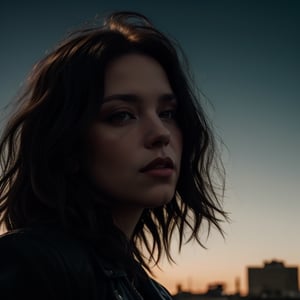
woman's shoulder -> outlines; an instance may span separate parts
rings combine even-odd
[[[40,295],[38,291],[42,291],[43,294],[47,293],[43,299],[85,299],[90,289],[93,282],[94,274],[87,252],[82,245],[81,241],[59,229],[55,227],[43,226],[13,230],[0,236],[0,294],[10,295],[5,299],[15,299],[23,294],[28,295],[36,292],[36,298],[30,296],[29,298],[35,299],[39,299]]]
[[[37,231],[32,228],[23,228],[19,229],[16,229],[5,233],[0,236],[0,253],[1,257],[10,257],[14,255],[22,256],[26,256],[26,253],[29,257],[35,255],[39,252],[46,252],[50,249],[47,249],[46,244],[45,238],[42,234],[40,230]]]
[[[80,274],[93,272],[93,265],[91,261],[90,249],[89,244],[70,232],[68,232],[55,224],[41,224],[43,225],[22,228],[8,232],[0,236],[0,257],[5,259],[11,263],[18,261],[23,264],[30,265],[35,269],[42,268],[49,273],[64,273],[64,272]]]
[[[50,255],[54,258],[56,253],[61,256],[64,252],[83,252],[82,243],[77,239],[54,226],[47,226],[44,225],[40,226],[35,226],[13,230],[3,234],[0,237],[0,255],[7,255],[18,254],[21,256],[26,256],[29,258],[33,255],[35,260],[46,255]]]

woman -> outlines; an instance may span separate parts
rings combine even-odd
[[[187,229],[191,229],[189,240],[196,240],[201,245],[199,230],[205,220],[209,227],[214,224],[221,233],[220,221],[227,217],[219,203],[216,188],[212,181],[212,170],[217,171],[213,136],[202,110],[193,91],[174,43],[158,30],[142,15],[135,13],[119,12],[111,14],[101,28],[90,28],[74,33],[34,67],[15,113],[10,119],[2,136],[0,146],[2,173],[0,184],[2,222],[9,232],[0,238],[0,293],[6,299],[17,299],[22,296],[29,299],[170,299],[170,294],[160,285],[149,277],[151,260],[157,264],[163,252],[171,260],[170,243],[175,230],[179,232],[179,249]]]

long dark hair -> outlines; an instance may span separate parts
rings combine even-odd
[[[158,262],[163,251],[171,261],[170,245],[173,232],[179,230],[179,249],[185,240],[196,240],[203,246],[200,237],[200,227],[206,224],[208,231],[213,224],[222,234],[221,221],[228,219],[219,201],[223,191],[224,175],[222,164],[218,164],[218,154],[216,150],[214,135],[199,102],[198,95],[188,72],[187,63],[177,43],[156,29],[145,16],[137,13],[118,12],[110,15],[102,27],[96,26],[74,32],[34,67],[19,101],[17,109],[8,122],[0,142],[1,167],[0,194],[0,206],[1,222],[9,230],[28,226],[46,220],[56,220],[65,228],[87,239],[106,243],[107,247],[101,247],[104,256],[111,258],[118,255],[126,266],[129,257],[138,259],[144,267],[148,268],[144,254],[148,251],[150,261]],[[103,97],[103,83],[106,66],[110,61],[128,53],[139,53],[152,57],[158,61],[165,71],[178,101],[178,122],[183,134],[183,149],[181,171],[174,199],[164,206],[151,209],[145,209],[136,227],[129,243],[119,230],[114,226],[108,203],[104,198],[100,201],[86,175],[85,170],[86,140],[87,132],[95,118]],[[185,236],[187,227],[190,235]]]

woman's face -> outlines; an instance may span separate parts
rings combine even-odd
[[[182,150],[182,136],[176,120],[176,98],[171,88],[167,77],[163,69],[155,60],[150,57],[138,54],[128,54],[116,59],[110,63],[106,69],[104,87],[104,99],[101,105],[98,119],[93,125],[89,133],[89,167],[92,178],[97,187],[114,201],[113,205],[142,208],[160,206],[170,201],[174,195],[179,174]]]

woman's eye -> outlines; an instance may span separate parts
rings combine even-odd
[[[174,110],[167,110],[165,111],[164,111],[160,113],[160,117],[164,119],[175,119],[176,117],[176,111]]]
[[[113,113],[113,114],[109,116],[108,120],[109,122],[118,124],[123,123],[132,119],[135,119],[135,117],[132,113],[125,111],[121,111],[119,112]]]

